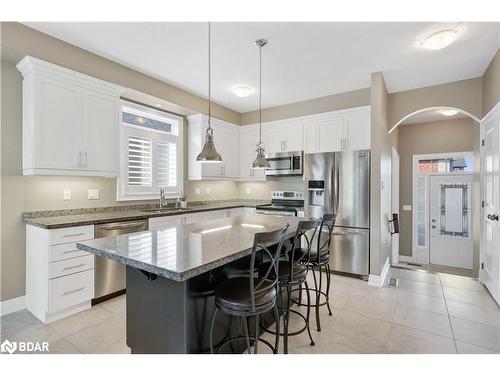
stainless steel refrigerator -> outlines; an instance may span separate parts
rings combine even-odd
[[[364,276],[369,274],[370,183],[370,150],[365,150],[352,151],[306,154],[304,162],[305,198],[305,214],[310,217],[320,217],[325,213],[338,213],[332,239],[331,248],[330,269],[334,271]]]

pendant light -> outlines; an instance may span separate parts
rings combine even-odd
[[[209,104],[208,113],[208,126],[205,137],[205,142],[202,150],[196,159],[198,162],[209,163],[218,163],[222,162],[222,158],[215,148],[213,133],[213,129],[211,127],[211,42],[210,21],[208,24],[208,100]]]
[[[259,141],[256,146],[256,159],[253,161],[252,166],[253,169],[263,169],[271,167],[269,163],[265,156],[265,150],[263,146],[262,139],[262,49],[268,42],[264,39],[259,39],[255,41],[255,45],[259,48]]]

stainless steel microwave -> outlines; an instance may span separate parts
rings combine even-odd
[[[303,151],[296,151],[294,152],[288,152],[270,153],[266,154],[266,158],[271,166],[265,170],[265,176],[295,176],[303,174]]]

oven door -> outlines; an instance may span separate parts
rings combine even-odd
[[[302,152],[291,152],[287,153],[271,153],[266,155],[266,158],[270,165],[270,167],[265,170],[265,175],[269,176],[298,175],[302,175],[303,171],[303,166],[302,168],[303,161]]]

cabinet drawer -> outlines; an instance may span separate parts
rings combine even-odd
[[[88,225],[86,226],[82,226],[66,228],[56,229],[50,231],[50,245],[63,244],[61,243],[76,242],[95,238],[94,237],[94,225]]]
[[[70,243],[67,243],[58,245],[54,245],[49,247],[49,262],[54,262],[66,259],[74,258],[89,255],[89,253],[85,251],[77,249],[75,241]]]
[[[55,262],[49,264],[49,276],[51,279],[66,275],[72,274],[78,272],[89,270],[94,268],[94,255],[86,255],[86,256],[75,258],[63,260]]]
[[[90,270],[54,279],[49,281],[49,312],[54,312],[91,300],[94,295],[94,270]]]

